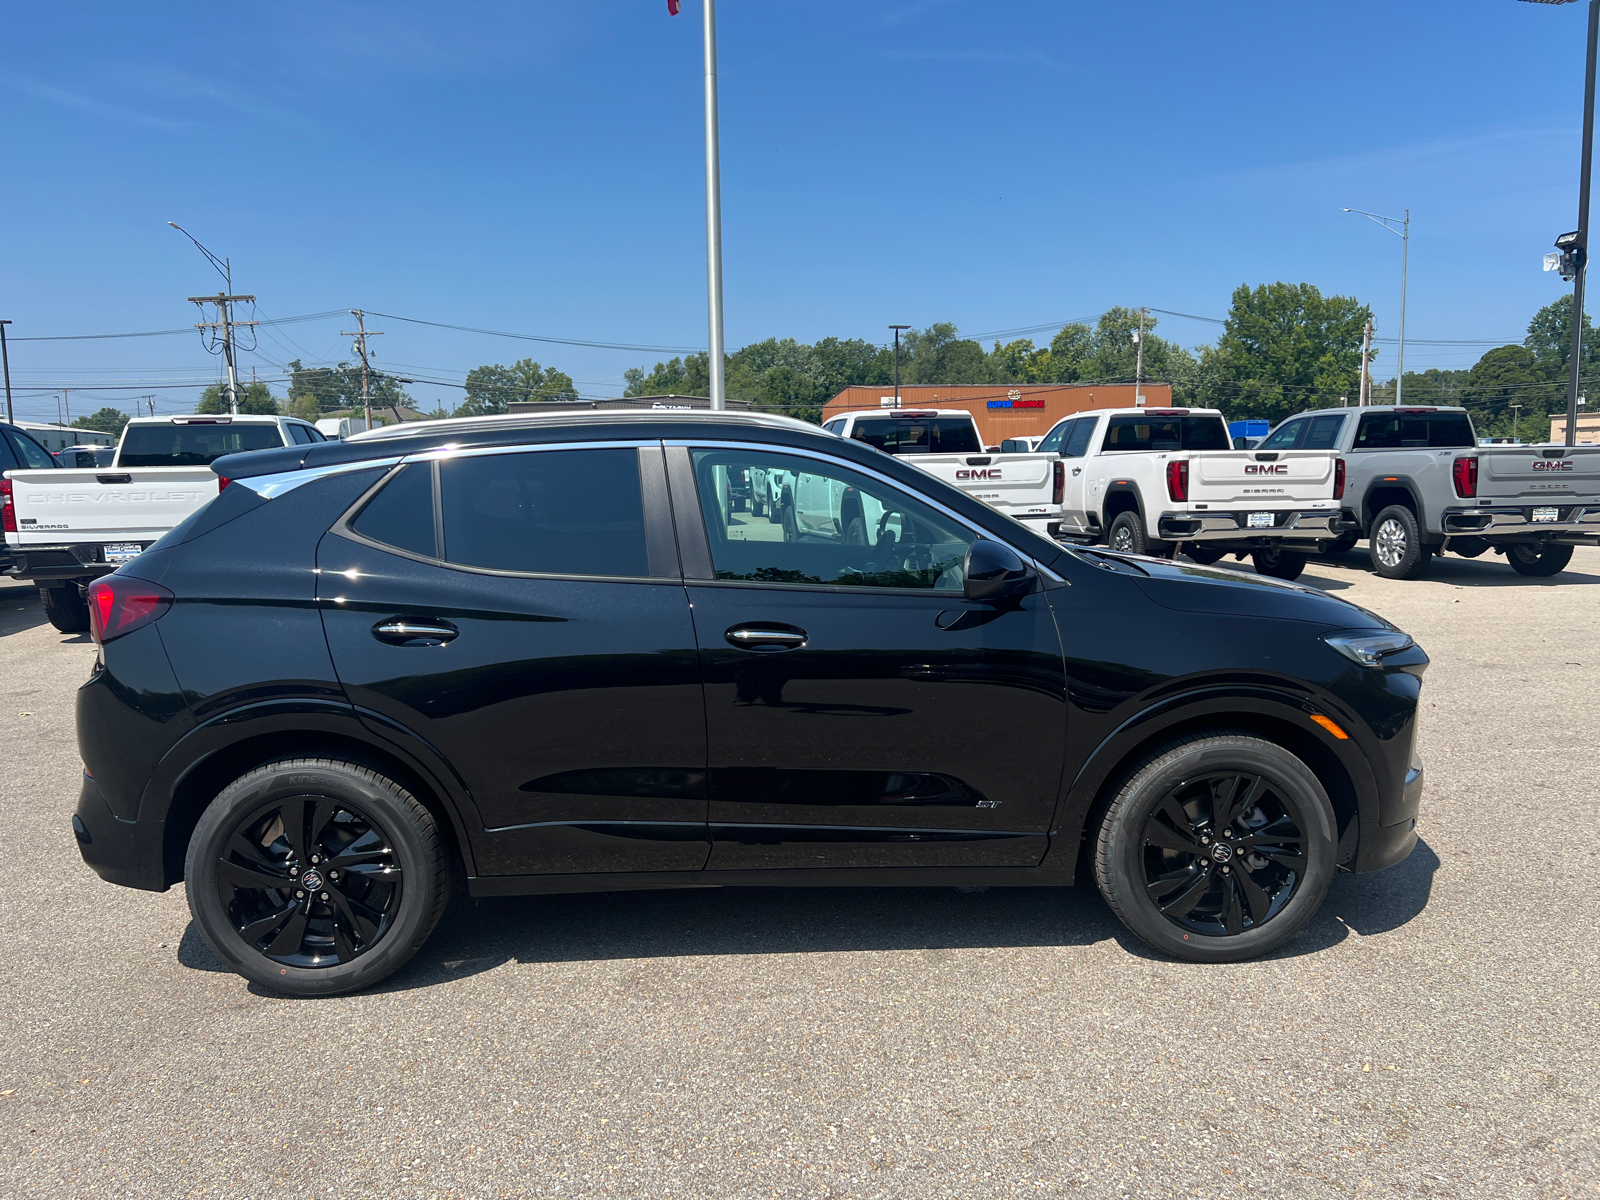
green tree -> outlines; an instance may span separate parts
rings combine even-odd
[[[130,419],[128,415],[114,408],[107,406],[90,415],[78,418],[72,423],[74,427],[114,434],[119,434]]]
[[[249,415],[280,415],[280,404],[271,394],[267,385],[259,382],[253,382],[242,386],[238,399],[238,413]],[[195,410],[197,414],[224,414],[230,412],[224,386],[217,384],[206,388]]]
[[[465,400],[455,411],[455,416],[467,416],[506,413],[510,402],[547,401],[575,401],[578,397],[576,386],[570,376],[554,368],[546,368],[531,359],[523,359],[508,367],[496,364],[480,366],[469,372],[466,378]]]
[[[342,362],[333,367],[306,367],[297,359],[289,363],[291,377],[288,392],[288,407],[297,415],[316,420],[312,414],[325,415],[341,411],[363,409],[362,372],[360,365]],[[396,377],[380,371],[371,371],[370,376],[371,405],[375,409],[411,405],[411,400]]]
[[[923,330],[909,329],[902,338],[901,377],[903,382],[929,384],[978,385],[997,382],[994,368],[979,342],[959,337],[956,325],[948,322],[935,322]]]
[[[1371,311],[1352,297],[1324,296],[1314,285],[1279,282],[1254,288],[1244,285],[1235,290],[1224,331],[1214,351],[1203,357],[1198,390],[1232,417],[1256,417],[1275,421],[1308,408],[1338,404],[1340,397],[1358,394],[1361,335]]]
[[[1570,358],[1573,296],[1569,293],[1538,310],[1530,321],[1523,345],[1530,351],[1545,379],[1554,381],[1566,378]],[[1589,315],[1585,312],[1583,324],[1583,372],[1587,373],[1600,359],[1600,346],[1596,342],[1596,332]]]
[[[1548,424],[1544,417],[1547,397],[1555,388],[1547,381],[1533,352],[1525,346],[1509,345],[1490,350],[1471,368],[1461,401],[1470,410],[1479,433],[1488,436],[1512,436],[1514,425],[1525,425],[1517,420],[1513,404],[1520,405],[1524,420],[1532,414],[1542,437],[1548,435]],[[1409,387],[1403,394],[1409,404],[1414,398]]]

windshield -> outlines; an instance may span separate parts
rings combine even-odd
[[[1204,450],[1225,450],[1233,448],[1221,416],[1198,416],[1168,417],[1130,415],[1111,418],[1101,452]]]
[[[856,421],[852,437],[890,454],[954,453],[983,452],[972,419],[959,417],[903,418],[867,418]]]
[[[276,424],[226,425],[156,424],[131,426],[126,430],[118,466],[126,467],[204,466],[225,455],[244,451],[278,447],[284,444]]]

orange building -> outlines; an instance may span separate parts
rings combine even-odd
[[[1135,384],[1079,385],[901,385],[900,407],[906,409],[957,409],[972,412],[985,446],[996,446],[1005,438],[1042,436],[1063,416],[1094,409],[1135,406]],[[845,388],[825,405],[822,416],[824,422],[845,412],[893,407],[893,386],[854,386]],[[1141,386],[1146,408],[1171,407],[1171,384],[1146,383]]]

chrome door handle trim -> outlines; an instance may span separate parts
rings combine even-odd
[[[413,623],[398,619],[378,623],[372,628],[373,635],[381,640],[406,641],[432,641],[436,643],[448,642],[458,636],[459,632],[455,627],[445,624]]]
[[[802,648],[807,642],[807,635],[802,632],[789,630],[736,627],[728,630],[725,634],[726,641],[740,649],[749,649],[761,646],[785,649]]]

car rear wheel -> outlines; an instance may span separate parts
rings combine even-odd
[[[1564,544],[1546,544],[1542,546],[1526,545],[1511,545],[1506,548],[1506,559],[1511,568],[1524,576],[1545,577],[1556,575],[1567,566],[1573,554],[1573,546]]]
[[[449,894],[445,852],[434,817],[401,785],[365,767],[334,759],[299,759],[266,764],[230,783],[204,812],[190,840],[184,874],[191,913],[209,947],[242,976],[284,994],[305,997],[334,995],[373,985],[407,962],[436,926]]]
[[[87,601],[77,584],[71,583],[65,586],[38,589],[48,620],[57,630],[64,633],[84,633],[91,628]]]
[[[1282,747],[1245,733],[1191,734],[1156,749],[1138,765],[1117,792],[1101,824],[1095,845],[1094,872],[1103,896],[1128,929],[1154,949],[1176,957],[1203,962],[1237,961],[1270,952],[1296,936],[1318,910],[1334,873],[1338,826],[1328,796],[1309,767]]]
[[[1257,574],[1285,580],[1293,580],[1301,575],[1307,563],[1307,557],[1305,553],[1278,548],[1256,550],[1252,554],[1252,561]]]
[[[1370,560],[1376,573],[1387,578],[1404,579],[1416,577],[1427,563],[1428,555],[1422,545],[1415,517],[1408,508],[1396,505],[1383,509],[1377,516],[1369,533]]]
[[[1108,549],[1120,552],[1167,558],[1173,557],[1175,546],[1170,542],[1148,538],[1145,533],[1142,516],[1135,511],[1123,511],[1112,520],[1107,536]]]

